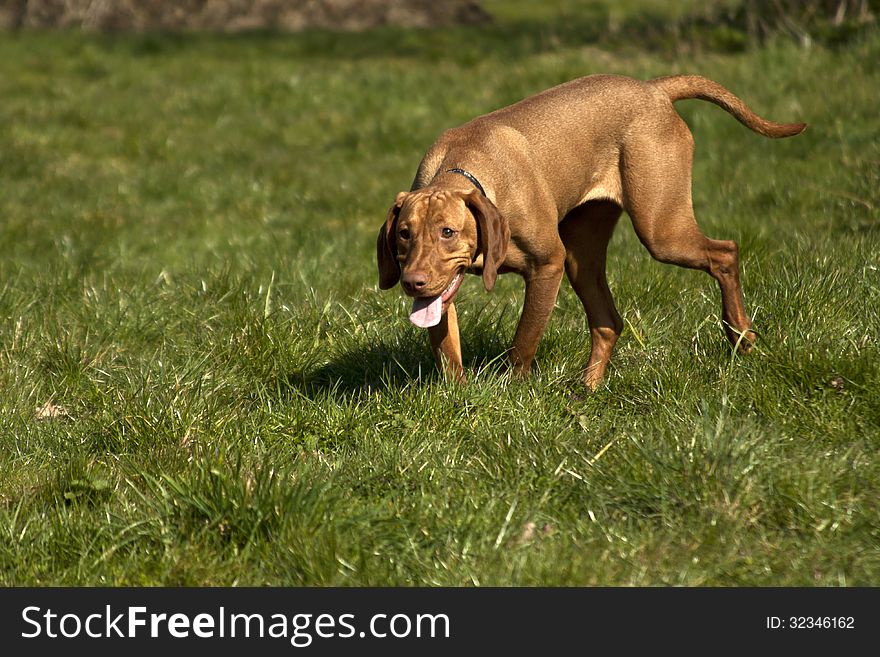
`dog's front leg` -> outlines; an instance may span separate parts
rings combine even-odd
[[[463,369],[460,339],[456,308],[454,303],[449,303],[446,312],[442,315],[441,320],[438,324],[428,329],[432,349],[439,369],[454,380],[463,384],[466,380]]]
[[[551,263],[536,269],[525,281],[525,296],[522,314],[515,335],[510,355],[514,373],[522,377],[530,372],[536,350],[555,304],[564,268],[564,252]]]

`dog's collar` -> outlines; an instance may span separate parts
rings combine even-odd
[[[478,180],[474,175],[467,171],[463,169],[459,168],[452,168],[445,171],[451,173],[456,173],[461,175],[467,178],[481,193],[485,198],[486,194],[484,189]]]

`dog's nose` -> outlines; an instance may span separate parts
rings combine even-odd
[[[401,279],[402,284],[407,292],[411,294],[416,294],[425,288],[429,282],[429,278],[425,272],[417,271],[410,271],[402,274]]]

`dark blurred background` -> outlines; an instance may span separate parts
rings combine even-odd
[[[359,31],[382,26],[419,27],[491,24],[495,16],[513,10],[519,17],[544,13],[544,3],[489,0],[251,0],[0,0],[0,29],[79,28],[97,32],[142,31],[299,31],[311,29]],[[817,40],[828,43],[843,40],[875,22],[880,9],[880,0],[684,0],[674,14],[653,0],[622,2],[639,7],[639,12],[626,11],[627,19],[616,21],[612,2],[593,0],[571,0],[549,3],[557,18],[549,28],[560,40],[594,41],[637,34],[644,45],[661,47],[668,42],[696,43],[716,49],[736,51],[753,42],[764,42],[771,36],[781,34],[806,42]]]
[[[3,0],[0,4],[0,25],[5,27],[44,28],[79,28],[101,31],[159,31],[198,30],[235,32],[249,30],[295,31],[311,28],[358,30],[384,25],[420,27],[486,22],[490,15],[473,0],[300,0]]]

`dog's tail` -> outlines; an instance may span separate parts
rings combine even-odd
[[[807,127],[806,123],[781,124],[766,120],[757,115],[740,99],[721,85],[704,77],[692,75],[677,75],[653,79],[648,83],[659,88],[674,102],[685,99],[699,99],[711,102],[719,106],[732,115],[745,126],[762,135],[773,138],[789,137],[801,133]]]

